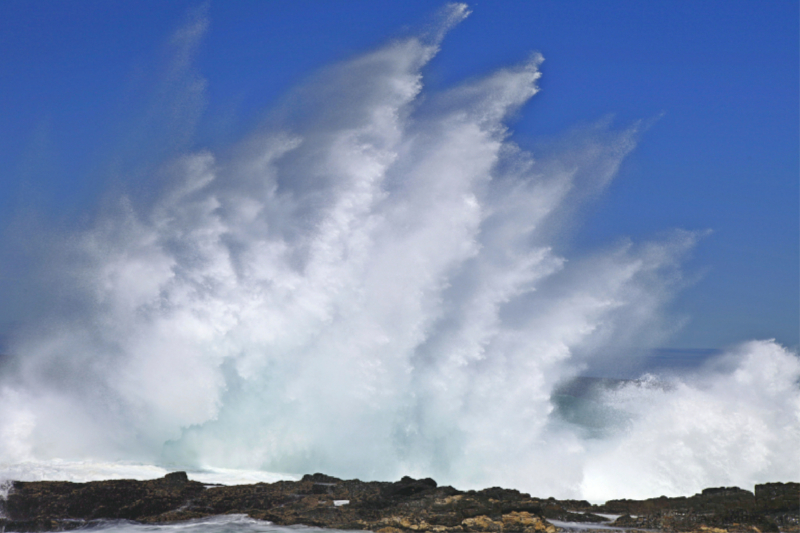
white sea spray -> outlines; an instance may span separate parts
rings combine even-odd
[[[664,309],[683,282],[679,264],[700,234],[677,230],[644,244],[624,241],[587,253],[570,252],[563,235],[583,205],[604,191],[637,141],[639,125],[614,130],[606,121],[571,133],[554,149],[534,154],[514,144],[508,122],[537,92],[541,56],[435,95],[424,91],[424,66],[437,52],[445,31],[467,14],[462,4],[446,9],[441,30],[403,39],[331,68],[297,92],[282,115],[226,153],[179,153],[158,171],[164,185],[147,195],[122,197],[84,229],[43,239],[47,246],[33,250],[42,284],[59,286],[48,313],[15,333],[10,347],[15,359],[0,374],[0,466],[7,471],[73,472],[76,481],[95,465],[124,463],[211,472],[322,472],[347,478],[394,479],[409,473],[465,488],[502,484],[542,495],[600,499],[691,493],[705,487],[797,479],[800,443],[800,399],[797,355],[768,340],[735,347],[695,375],[639,381],[604,393],[596,400],[609,415],[597,437],[564,420],[553,399],[558,387],[589,368],[613,367],[615,350],[657,344],[675,325]]]

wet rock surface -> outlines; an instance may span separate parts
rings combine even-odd
[[[693,496],[672,498],[663,497],[644,500],[611,500],[595,508],[595,512],[604,513],[623,514],[612,525],[623,527],[678,531],[702,530],[711,533],[721,533],[715,530],[751,531],[756,532],[800,531],[800,483],[769,483],[755,486],[755,493],[735,487],[708,488]]]
[[[0,502],[0,531],[51,531],[77,529],[98,520],[121,519],[147,523],[165,523],[224,514],[244,514],[281,525],[299,524],[340,529],[368,530],[383,533],[431,532],[436,533],[555,533],[560,529],[551,522],[573,529],[583,529],[599,523],[612,527],[669,531],[701,531],[705,533],[786,531],[799,532],[800,483],[773,483],[756,486],[754,493],[737,488],[706,489],[700,494],[689,497],[640,500],[613,500],[599,506],[578,500],[541,499],[513,490],[495,487],[478,491],[461,491],[449,486],[440,487],[434,480],[405,478],[397,482],[364,482],[357,480],[343,480],[322,474],[307,475],[301,480],[233,486],[209,486],[189,479],[184,472],[175,472],[161,479],[145,481],[119,480],[84,483],[56,482],[14,482],[7,499]],[[621,515],[612,522],[601,514]]]

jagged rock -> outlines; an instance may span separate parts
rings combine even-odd
[[[578,500],[539,499],[518,491],[496,487],[477,491],[461,491],[449,486],[440,487],[434,480],[405,477],[394,483],[345,480],[319,473],[305,476],[300,480],[235,486],[207,486],[190,480],[184,472],[175,472],[157,480],[144,481],[122,480],[85,483],[51,482],[14,482],[8,498],[0,504],[0,531],[46,531],[75,529],[97,519],[124,519],[147,523],[164,523],[229,513],[240,513],[281,525],[301,524],[328,528],[369,530],[383,533],[556,533],[556,529],[547,519],[589,523],[605,521],[598,513],[624,514],[612,526],[670,531],[691,531],[703,533],[787,531],[798,533],[798,505],[800,486],[796,483],[773,483],[757,486],[755,494],[735,487],[708,489],[692,497],[668,498],[664,497],[645,500],[612,500],[601,506]]]
[[[665,530],[716,533],[720,531],[751,531],[755,533],[787,531],[798,532],[798,515],[800,511],[800,485],[793,483],[756,485],[756,494],[736,487],[709,488],[693,496],[672,498],[662,497],[639,501],[631,500],[612,500],[597,508],[595,512],[623,513],[612,526]]]
[[[755,485],[755,504],[757,509],[764,512],[797,512],[800,507],[800,483],[788,482],[790,483],[771,483]]]
[[[541,517],[533,515],[528,512],[512,512],[502,516],[503,532],[515,532],[532,533],[537,532],[554,533],[556,528],[545,522]]]
[[[416,480],[405,475],[400,481],[388,485],[383,488],[381,492],[382,497],[387,498],[407,497],[431,489],[437,488],[437,483],[431,478]]]
[[[473,518],[464,519],[462,522],[462,527],[469,532],[498,532],[502,531],[503,522],[498,521],[494,521],[485,515],[481,515]]]
[[[626,514],[618,517],[611,525],[617,527],[623,527],[627,528],[640,527],[637,520],[630,515]]]

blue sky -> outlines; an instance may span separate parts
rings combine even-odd
[[[689,322],[668,344],[673,348],[718,348],[750,338],[773,338],[794,348],[798,345],[799,213],[798,3],[793,1],[512,1],[471,3],[472,15],[447,36],[441,52],[426,69],[426,86],[433,91],[526,59],[533,50],[543,53],[541,92],[523,109],[513,126],[516,140],[525,147],[611,114],[622,127],[636,120],[654,121],[606,194],[586,212],[570,246],[585,250],[626,236],[639,241],[670,229],[713,230],[697,247],[684,270],[697,280],[672,303],[676,314],[689,316]],[[62,225],[81,224],[110,189],[131,182],[131,167],[144,171],[176,151],[230,145],[260,122],[287,91],[324,66],[345,59],[423,25],[439,4],[419,1],[218,1],[205,5],[184,1],[3,1],[0,5],[0,219],[4,232],[20,231],[30,210]],[[170,36],[196,9],[207,9],[210,26],[192,61],[196,78],[206,80],[202,115],[181,114],[183,102],[163,99],[170,90]],[[5,272],[0,282],[4,299],[26,297],[12,290],[16,274]],[[0,326],[7,329],[14,318],[5,314]],[[159,113],[166,109],[176,113],[170,121]]]

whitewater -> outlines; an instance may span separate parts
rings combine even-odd
[[[680,266],[704,232],[670,229],[646,242],[617,241],[585,252],[569,246],[583,208],[602,195],[642,133],[641,123],[619,128],[606,121],[576,129],[537,151],[516,144],[508,123],[537,92],[541,55],[438,93],[424,89],[425,66],[437,53],[448,30],[469,14],[464,4],[447,6],[436,25],[324,70],[280,103],[268,121],[229,150],[177,153],[163,162],[146,193],[132,186],[79,229],[41,228],[23,249],[36,268],[29,277],[53,289],[46,312],[14,330],[0,360],[0,480],[154,478],[177,469],[210,484],[296,479],[314,471],[345,478],[396,480],[402,476],[429,477],[464,490],[499,485],[543,496],[594,500],[692,494],[706,487],[800,480],[800,361],[797,354],[771,340],[753,340],[711,355],[689,369],[654,370],[642,364],[635,379],[598,382],[566,403],[564,391],[580,377],[612,375],[635,352],[660,346],[681,326],[669,307],[679,290],[692,290]],[[191,36],[202,35],[204,21],[194,21]]]

